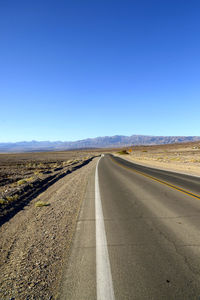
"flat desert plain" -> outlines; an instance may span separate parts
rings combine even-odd
[[[56,299],[59,292],[59,285],[61,281],[63,269],[67,264],[76,224],[82,201],[85,195],[88,179],[97,162],[98,156],[102,153],[113,153],[134,162],[153,167],[196,175],[200,175],[200,142],[151,146],[136,146],[121,149],[107,149],[75,151],[49,152],[14,154],[0,154],[0,253],[0,299],[6,300],[11,299],[15,300],[28,299]],[[121,155],[123,149],[129,154]]]
[[[0,299],[6,300],[9,299],[56,299],[56,295],[58,290],[63,267],[67,260],[68,254],[75,229],[76,221],[85,192],[88,176],[96,162],[99,151],[79,151],[28,153],[20,154],[0,154],[0,237]]]
[[[168,144],[164,145],[142,146],[138,146],[126,148],[130,154],[126,155],[122,155],[120,156],[125,157],[136,163],[139,163],[148,166],[163,169],[176,171],[177,172],[188,173],[188,174],[200,176],[200,142],[190,142],[192,143]]]

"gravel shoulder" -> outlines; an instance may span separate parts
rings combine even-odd
[[[11,219],[0,227],[1,240],[0,245],[1,256],[0,261],[0,298],[5,300],[10,299],[16,300],[29,299],[56,299],[63,268],[68,258],[69,251],[82,201],[84,197],[89,176],[96,164],[97,158],[94,158],[90,163],[77,170],[76,170],[59,180],[34,199]],[[49,202],[49,206],[37,207],[34,205],[39,201]]]

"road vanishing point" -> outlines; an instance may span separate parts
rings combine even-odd
[[[152,299],[159,300],[163,299],[170,300],[175,299],[200,300],[200,294],[200,178],[194,176],[156,169],[139,165],[107,153],[99,159],[88,180],[86,195],[77,221],[77,225],[69,260],[63,279],[60,296],[60,300],[95,300]]]

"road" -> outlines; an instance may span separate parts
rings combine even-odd
[[[92,173],[89,179],[85,200],[83,203],[78,222],[70,257],[63,279],[59,299],[103,300],[140,299],[181,299],[200,299],[200,178],[141,166],[111,155],[106,155],[100,158],[96,168]]]

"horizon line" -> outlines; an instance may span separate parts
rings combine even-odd
[[[85,138],[81,139],[71,140],[38,140],[34,139],[30,140],[26,140],[10,141],[5,141],[1,142],[0,140],[0,144],[4,144],[11,143],[11,144],[18,143],[23,143],[38,142],[36,143],[45,142],[54,143],[58,142],[63,143],[71,143],[75,142],[80,141],[91,139],[103,138],[108,137],[114,137],[118,136],[123,137],[140,136],[151,137],[188,137],[195,137],[200,138],[200,136],[192,135],[160,135],[142,134],[138,134],[126,135],[120,134],[116,134],[114,135],[108,135],[92,137]]]

